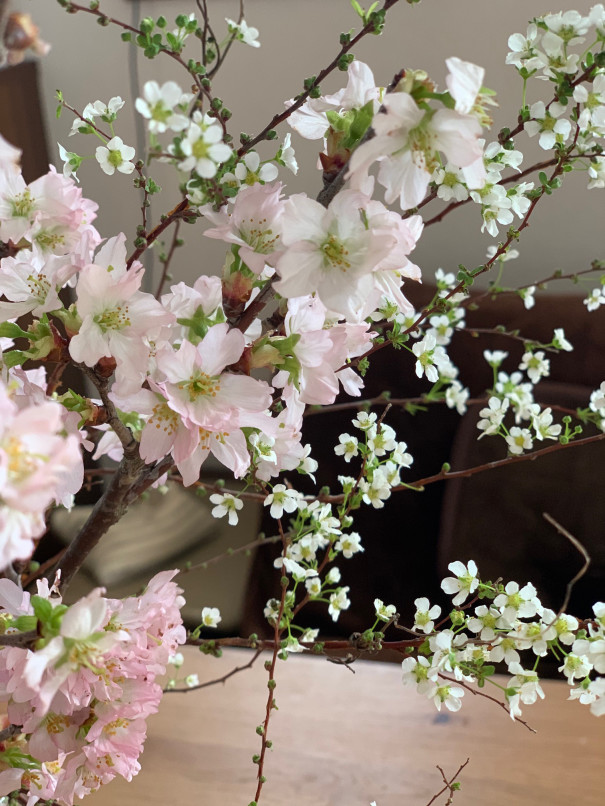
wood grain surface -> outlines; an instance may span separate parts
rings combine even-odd
[[[453,800],[454,806],[603,806],[605,802],[605,720],[593,717],[586,706],[567,701],[567,685],[550,680],[544,684],[546,700],[524,710],[523,715],[538,734],[531,733],[494,704],[467,691],[461,712],[439,714],[432,704],[401,684],[399,664],[356,662],[355,673],[321,658],[293,656],[278,664],[276,697],[279,710],[273,714],[269,734],[274,743],[265,766],[266,781],[259,803],[265,806],[370,806],[425,806],[443,785],[436,764],[450,777],[469,756],[471,761],[459,777],[462,787]],[[118,779],[87,799],[88,806],[200,806],[247,806],[254,798],[256,767],[250,759],[261,747],[255,729],[264,717],[267,677],[261,656],[253,667],[234,676],[229,682],[186,694],[166,694],[159,714],[151,717],[141,773],[130,784]],[[220,659],[206,658],[187,648],[184,673],[198,672],[201,681],[214,679],[251,658],[246,651],[230,650]],[[444,795],[435,803],[445,805]]]

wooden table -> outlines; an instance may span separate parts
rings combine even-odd
[[[471,761],[459,778],[463,787],[453,799],[454,806],[603,806],[605,802],[605,720],[593,717],[586,706],[566,701],[568,689],[562,682],[545,682],[546,701],[524,708],[524,715],[538,735],[515,723],[496,705],[467,691],[461,712],[438,714],[433,705],[400,683],[400,665],[371,662],[354,663],[355,673],[316,657],[291,656],[286,662],[278,662],[276,697],[279,710],[273,713],[269,734],[274,743],[264,768],[267,780],[259,802],[265,806],[368,806],[374,799],[378,806],[425,806],[443,785],[436,764],[450,777],[469,756]],[[256,767],[250,759],[261,747],[255,729],[264,719],[267,675],[261,655],[253,668],[236,675],[226,683],[192,693],[165,695],[159,714],[151,718],[141,774],[129,784],[119,778],[85,801],[89,806],[117,806],[247,806],[254,798]],[[207,658],[187,648],[185,673],[197,671],[201,681],[215,678],[250,659],[246,651],[230,650],[220,659]],[[444,795],[436,803],[444,805]]]

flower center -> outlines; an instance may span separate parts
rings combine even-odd
[[[240,234],[242,238],[256,253],[265,254],[269,254],[275,250],[276,244],[279,236],[274,234],[272,229],[267,227],[267,219],[257,220],[250,218],[247,223],[250,229],[240,228]]]
[[[330,265],[339,269],[344,272],[352,266],[348,259],[349,251],[341,241],[335,235],[329,235],[320,248],[324,256],[324,266]]]
[[[216,397],[217,393],[220,389],[219,377],[210,376],[198,370],[189,380],[178,383],[178,387],[188,393],[190,401],[193,402],[200,397]]]
[[[30,274],[26,280],[28,288],[32,296],[41,300],[45,300],[50,290],[50,285],[45,274],[41,273],[37,275]]]
[[[9,481],[13,484],[18,484],[26,479],[30,474],[34,472],[37,466],[34,455],[30,453],[16,437],[12,436],[1,445],[8,458],[8,475]]]
[[[57,249],[57,247],[65,245],[65,235],[47,230],[41,230],[35,237],[35,241],[43,251],[53,251]]]
[[[128,315],[128,306],[119,306],[115,308],[106,310],[96,315],[93,320],[99,327],[104,334],[109,330],[120,330],[131,325],[131,321]]]
[[[28,188],[21,193],[16,195],[11,202],[13,216],[28,218],[30,215],[34,207],[34,201],[31,197],[31,193]]]
[[[116,168],[118,168],[123,162],[123,158],[121,152],[118,150],[110,150],[107,159],[110,164]]]
[[[201,137],[193,143],[192,148],[192,154],[197,160],[209,157],[208,156],[208,146]]]

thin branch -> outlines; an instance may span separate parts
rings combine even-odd
[[[444,787],[440,791],[435,794],[427,804],[427,806],[431,806],[441,795],[448,791],[450,794],[444,806],[448,806],[452,803],[454,794],[456,790],[453,785],[456,779],[464,768],[470,763],[470,757],[465,762],[459,766],[457,770],[449,780],[447,779],[443,770],[438,764],[436,767],[440,773],[444,783]]]
[[[262,654],[262,650],[258,648],[248,663],[234,668],[223,676],[191,687],[179,689],[175,688],[164,688],[164,693],[187,693],[209,687],[220,683],[224,683],[230,678],[236,674],[247,669],[251,668],[257,659]]]
[[[266,666],[269,677],[267,685],[268,689],[265,717],[262,727],[261,738],[261,751],[258,760],[257,788],[254,799],[255,803],[258,803],[265,779],[263,773],[267,747],[267,734],[275,700],[275,668],[281,641],[281,634],[280,625],[284,611],[288,586],[287,580],[281,580],[281,595],[279,609],[274,626],[274,645],[271,660]],[[278,525],[283,546],[282,557],[286,558],[287,541],[282,528],[281,519],[278,519]]]
[[[265,285],[259,293],[239,317],[235,325],[243,334],[252,323],[257,315],[258,315],[274,296],[273,281],[273,277],[267,281]]]
[[[187,214],[191,214],[188,209],[189,204],[187,199],[183,199],[167,214],[162,216],[160,222],[150,233],[145,235],[145,244],[137,247],[133,253],[128,257],[126,265],[129,269],[135,260],[139,258],[151,244],[155,242],[160,235],[172,224]]]
[[[434,482],[459,478],[469,478],[477,473],[495,469],[522,461],[533,461],[537,458],[557,451],[605,440],[605,433],[600,433],[595,435],[563,444],[558,442],[546,447],[527,454],[511,455],[503,459],[490,462],[463,470],[455,471],[441,471],[436,474],[414,481],[409,484],[391,488],[395,491],[412,488],[418,489]]]
[[[584,559],[584,563],[580,569],[568,583],[566,589],[564,600],[553,622],[554,624],[562,614],[566,611],[574,585],[586,574],[592,560],[585,547],[549,513],[543,512],[543,517],[549,523],[564,537],[568,540],[577,551],[581,554]]]
[[[505,711],[509,715],[511,715],[508,706],[503,702],[488,694],[483,690],[471,686],[463,680],[452,680],[455,684],[461,686],[472,693],[474,695],[483,697],[495,703]],[[526,721],[517,716],[513,716],[514,721],[518,722],[526,727],[531,732],[535,734],[538,732],[530,726]],[[445,678],[449,680],[451,678]]]
[[[36,571],[25,577],[22,581],[22,588],[25,590],[37,579],[42,577],[61,560],[66,550],[65,547],[53,556],[40,565]]]
[[[93,369],[83,364],[76,364],[95,386],[98,391],[106,410],[107,416],[107,423],[109,423],[121,442],[124,449],[131,449],[136,444],[132,432],[120,419],[113,401],[109,397],[109,386],[108,379],[100,375]]]
[[[26,632],[6,634],[0,635],[0,646],[25,647],[31,647],[38,639],[40,637],[36,630]]]
[[[165,260],[164,259],[162,272],[155,295],[156,300],[159,299],[163,289],[164,284],[166,280],[169,268],[171,262],[178,244],[178,238],[181,222],[181,220],[177,220],[174,229],[170,248]]]
[[[201,569],[206,570],[208,566],[216,563],[228,557],[232,557],[242,553],[245,553],[259,546],[275,544],[281,540],[281,535],[275,535],[270,537],[260,537],[246,544],[234,549],[229,549],[209,559],[186,567],[178,571],[178,575],[183,575],[196,570]]]

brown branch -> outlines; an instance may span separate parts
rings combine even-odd
[[[221,683],[225,683],[230,678],[236,674],[252,667],[255,662],[262,652],[262,650],[258,648],[248,663],[244,665],[235,667],[230,671],[221,677],[193,686],[186,688],[179,689],[173,688],[164,688],[164,693],[186,693],[198,690]]]
[[[586,574],[592,560],[585,547],[549,513],[543,512],[544,519],[554,527],[562,536],[566,538],[581,555],[584,559],[584,563],[580,569],[567,584],[564,600],[555,618],[552,623],[556,623],[559,617],[566,611],[574,585]],[[553,625],[550,623],[547,628]]]
[[[23,578],[22,583],[23,589],[27,589],[35,580],[43,576],[60,561],[66,550],[66,548],[62,549],[53,556],[40,565],[36,571]]]
[[[155,242],[160,235],[174,222],[182,218],[184,214],[189,213],[188,208],[189,204],[187,199],[183,199],[167,214],[163,216],[160,221],[149,234],[145,234],[145,244],[137,247],[133,253],[128,257],[126,267],[130,268],[135,260],[139,258],[151,244]]]
[[[456,680],[449,678],[445,678],[469,691],[474,695],[483,697],[495,703],[499,706],[510,716],[510,711],[507,705],[503,702],[485,692],[484,690],[475,688],[470,685],[463,680]],[[526,721],[517,716],[513,716],[514,721],[518,722],[526,727],[531,732],[535,734],[538,732],[530,726]]]
[[[453,800],[454,793],[456,790],[453,785],[456,779],[461,772],[470,762],[470,757],[465,762],[459,766],[457,770],[449,780],[447,779],[443,770],[438,764],[436,767],[440,773],[444,783],[444,787],[440,791],[435,794],[427,804],[427,806],[431,806],[441,795],[448,791],[449,791],[450,795],[444,806],[450,806]]]
[[[128,509],[129,505],[165,473],[169,470],[173,462],[172,457],[168,456],[153,466],[146,465],[139,455],[138,444],[134,444],[124,449],[124,456],[106,491],[96,504],[86,522],[78,534],[69,545],[57,566],[57,571],[61,571],[60,588],[64,591],[89,554],[109,528],[121,519]]]
[[[40,637],[36,630],[27,632],[6,634],[0,635],[0,646],[24,647],[22,648],[31,647]]]
[[[528,454],[510,455],[503,459],[493,461],[467,469],[455,471],[441,471],[436,474],[412,482],[408,485],[402,485],[391,489],[395,491],[412,488],[418,489],[434,482],[459,478],[468,478],[478,473],[495,469],[522,461],[533,461],[537,458],[557,451],[605,440],[605,433],[600,433],[593,436],[571,441],[566,444],[558,442]]]
[[[281,586],[281,594],[279,610],[274,625],[274,645],[271,660],[266,666],[269,677],[267,685],[268,689],[265,717],[262,727],[261,738],[261,750],[258,762],[257,788],[254,799],[255,803],[258,803],[265,779],[263,773],[267,747],[267,733],[275,701],[274,691],[276,686],[275,675],[275,669],[280,643],[281,634],[280,625],[285,607],[286,595],[288,587],[288,581],[282,579]],[[283,546],[282,557],[286,558],[287,541],[282,528],[281,520],[278,520],[278,524]]]
[[[270,537],[260,537],[241,546],[235,549],[229,549],[209,559],[186,567],[178,571],[178,575],[183,575],[192,571],[200,569],[205,569],[210,565],[217,563],[223,559],[247,552],[259,546],[274,544],[281,540],[281,535],[275,535]],[[262,498],[265,496],[259,496]]]
[[[181,220],[176,220],[175,228],[174,229],[170,248],[165,260],[164,259],[162,273],[155,294],[156,301],[159,298],[163,289],[164,284],[166,280],[170,264],[174,255],[178,242],[178,238],[181,222]]]
[[[257,316],[274,296],[273,281],[274,277],[271,277],[259,293],[249,305],[233,325],[242,332],[245,332]]]

